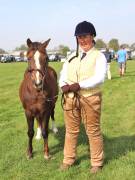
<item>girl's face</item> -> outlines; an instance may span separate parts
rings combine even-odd
[[[82,36],[77,36],[77,38],[79,45],[83,51],[87,52],[88,51],[93,47],[93,36],[89,35],[80,35]]]

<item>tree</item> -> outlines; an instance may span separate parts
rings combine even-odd
[[[119,44],[118,39],[111,39],[108,44],[109,48],[111,48],[115,51],[118,51],[119,47]]]
[[[123,46],[125,48],[129,48],[129,45],[125,43],[120,45],[121,46]]]
[[[26,45],[22,44],[20,47],[16,47],[15,50],[18,51],[26,51],[28,49]]]
[[[68,46],[60,45],[59,46],[59,50],[60,54],[64,55],[65,56],[66,56],[68,51],[70,51],[70,48]]]
[[[134,43],[129,47],[134,50],[135,50],[135,43]]]
[[[6,51],[0,48],[0,54],[2,54],[6,53]]]
[[[106,43],[101,39],[97,39],[96,42],[95,47],[98,49],[105,48],[106,47]]]

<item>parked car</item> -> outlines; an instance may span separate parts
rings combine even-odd
[[[57,54],[50,54],[49,56],[48,54],[49,61],[60,61],[60,56]]]
[[[15,57],[11,55],[12,56],[5,56],[1,57],[1,62],[4,63],[11,62],[15,62]]]
[[[0,55],[0,63],[1,61],[1,60],[3,56],[4,55]]]
[[[15,59],[16,62],[21,62],[22,60],[23,59],[19,56],[16,56]]]
[[[60,59],[61,62],[65,62],[66,61],[66,57],[63,55],[59,55]]]

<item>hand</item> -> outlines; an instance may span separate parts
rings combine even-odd
[[[79,83],[75,83],[71,85],[70,86],[69,88],[71,92],[78,92],[76,91],[80,90],[80,86]]]
[[[70,89],[69,87],[70,87],[68,84],[61,87],[63,93],[68,93]]]

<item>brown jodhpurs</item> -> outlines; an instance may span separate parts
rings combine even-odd
[[[64,108],[67,110],[64,110],[64,115],[66,131],[65,138],[64,152],[64,156],[63,163],[65,163],[71,165],[74,163],[76,158],[77,140],[79,132],[81,120],[83,120],[85,128],[89,141],[90,149],[91,165],[94,166],[103,166],[103,140],[102,135],[100,129],[100,124],[101,104],[102,97],[101,93],[100,93],[87,97],[82,97],[82,95],[80,99],[81,105],[81,110],[79,110],[79,103],[75,103],[75,98],[70,98],[66,96],[65,101],[65,103]]]

